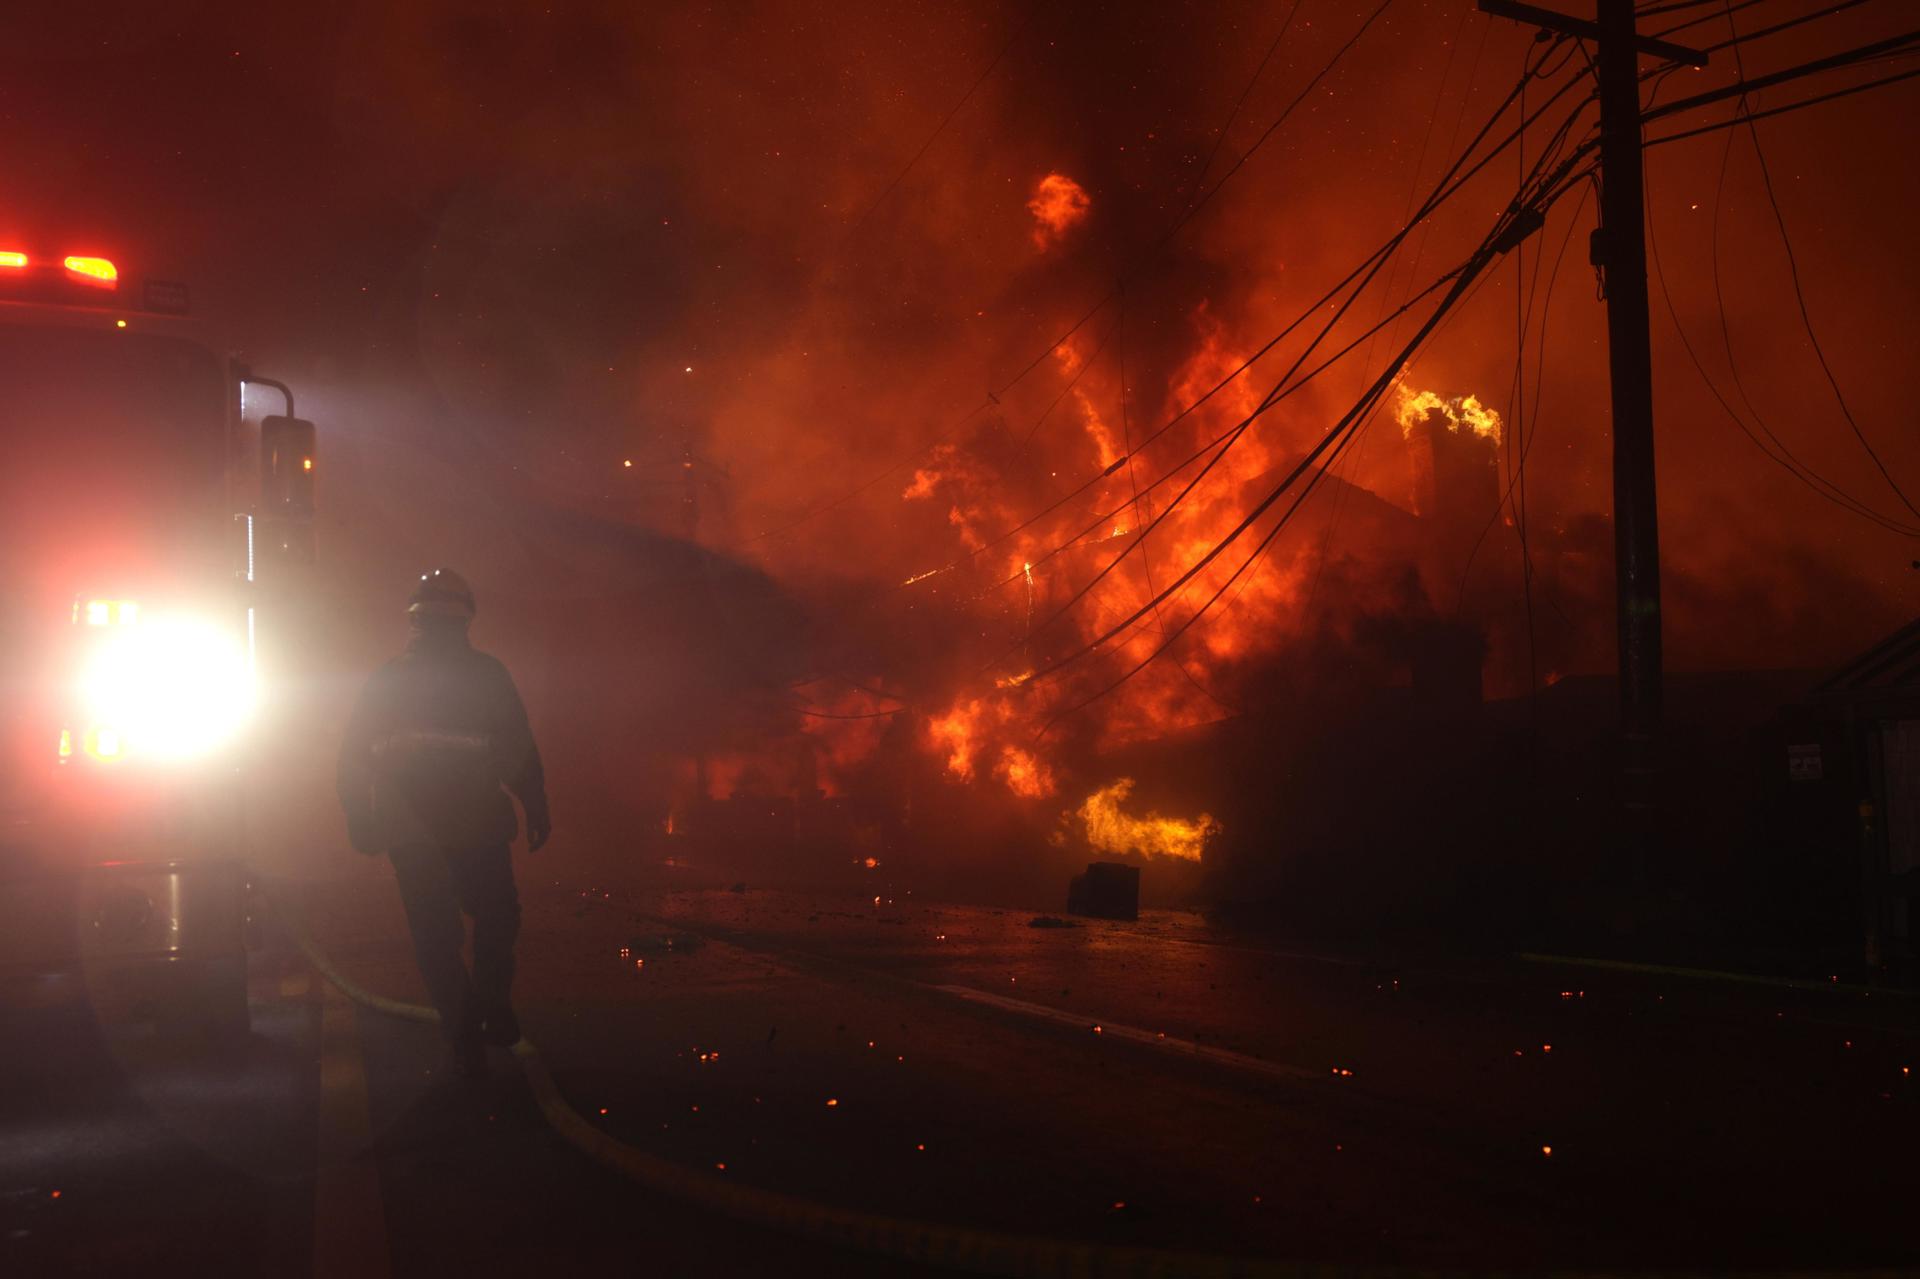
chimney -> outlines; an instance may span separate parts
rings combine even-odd
[[[1495,519],[1502,495],[1498,465],[1498,444],[1492,436],[1480,434],[1441,407],[1429,409],[1407,428],[1407,442],[1414,482],[1413,491],[1415,509],[1425,523],[1430,566],[1440,580],[1458,582],[1489,521]]]

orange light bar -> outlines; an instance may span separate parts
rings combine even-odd
[[[64,261],[65,268],[70,273],[94,284],[110,287],[117,286],[118,275],[116,266],[111,260],[100,257],[76,256],[67,256]]]
[[[0,268],[25,268],[30,264],[26,253],[14,251],[0,251]]]
[[[302,467],[303,471],[310,472],[314,469],[314,459],[311,457],[306,457],[302,459]]]
[[[74,749],[73,736],[71,729],[64,728],[60,731],[58,746],[58,758],[62,763],[72,757]]]

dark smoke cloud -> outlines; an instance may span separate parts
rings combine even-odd
[[[1271,6],[716,5],[433,3],[185,7],[76,32],[43,23],[3,53],[14,151],[12,226],[89,235],[190,279],[263,365],[300,381],[340,457],[329,499],[366,517],[338,526],[342,571],[385,589],[422,554],[482,564],[510,596],[537,599],[550,579],[516,542],[554,510],[660,535],[644,548],[584,525],[555,543],[595,545],[599,576],[641,592],[660,575],[624,565],[690,533],[718,557],[757,563],[773,580],[727,567],[723,602],[804,599],[805,670],[849,665],[945,694],[1023,624],[1022,605],[950,592],[908,614],[866,599],[965,550],[955,499],[1023,514],[1099,467],[1085,415],[1120,416],[1115,347],[1036,432],[1065,377],[1052,359],[974,418],[965,418],[1124,275],[1127,414],[1134,432],[1168,417],[1196,349],[1244,355],[1382,239],[1511,82],[1532,46],[1528,31],[1474,14],[1468,1],[1395,5],[1232,180],[1165,248],[1142,254],[1278,115],[1374,6],[1310,0],[1221,142],[1218,136],[1280,19]],[[1669,640],[1676,665],[1809,665],[1832,661],[1913,612],[1912,544],[1841,514],[1762,458],[1702,388],[1654,290]],[[1920,491],[1920,437],[1909,426],[1920,261],[1907,230],[1920,172],[1898,163],[1917,90],[1911,84],[1760,125],[1812,312],[1857,419],[1911,495]],[[1723,310],[1747,392],[1801,456],[1884,511],[1900,509],[1838,414],[1803,335],[1749,142],[1715,135],[1651,152],[1648,204],[1680,323],[1731,392],[1718,323]],[[1609,474],[1604,319],[1584,252],[1593,205],[1567,200],[1525,249],[1524,269],[1568,244],[1551,297],[1544,362],[1526,362],[1527,500],[1539,577],[1534,621],[1542,671],[1603,671],[1611,662]],[[1397,551],[1380,523],[1322,495],[1273,556],[1315,590],[1313,613],[1337,640],[1364,617],[1454,607],[1434,582],[1396,603]],[[1479,396],[1511,419],[1517,261],[1508,258],[1407,371],[1412,385]],[[1460,258],[1508,195],[1518,167],[1505,162],[1419,232],[1390,281],[1393,303]],[[1259,436],[1274,460],[1297,456],[1390,356],[1385,339],[1275,414]],[[1747,55],[1750,73],[1887,33],[1889,15],[1868,7]],[[1518,546],[1501,524],[1475,566],[1501,607],[1494,659],[1518,670]],[[1395,425],[1371,425],[1342,477],[1405,507],[1408,467]],[[1086,220],[1042,247],[1026,204],[1047,173],[1069,175],[1089,197]],[[930,503],[900,496],[940,440],[972,478]],[[763,654],[738,683],[743,706],[792,671]],[[1259,660],[1238,655],[1222,700],[1257,695]],[[1721,57],[1662,88],[1668,98],[1730,75]],[[1006,55],[934,137],[936,127],[1005,46]],[[749,540],[829,501],[828,511],[776,536]],[[1083,357],[1118,314],[1109,308],[1085,332]],[[422,484],[443,496],[430,511],[410,505]],[[1712,281],[1716,205],[1722,288]]]

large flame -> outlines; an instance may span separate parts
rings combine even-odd
[[[1137,818],[1122,808],[1136,784],[1132,778],[1121,778],[1089,795],[1078,810],[1088,843],[1097,850],[1118,854],[1133,852],[1149,857],[1168,857],[1199,862],[1209,839],[1220,831],[1221,827],[1208,813],[1191,820],[1167,817],[1152,812]]]
[[[946,754],[945,772],[956,781],[969,782],[976,778],[982,759],[992,759],[991,773],[1002,781],[1012,793],[1027,798],[1042,798],[1055,792],[1057,785],[1051,766],[1031,751],[1013,743],[992,741],[996,731],[1006,730],[1013,718],[1012,709],[1002,702],[990,702],[979,698],[959,701],[946,713],[928,720],[927,735],[935,749]]]
[[[944,441],[929,450],[899,490],[905,510],[949,563],[921,561],[893,580],[911,588],[938,577],[941,586],[924,588],[948,603],[970,598],[980,613],[980,634],[1005,661],[977,683],[964,683],[921,725],[920,741],[953,781],[1039,800],[1071,784],[1040,726],[1118,672],[1151,657],[1178,631],[1177,646],[1141,669],[1088,713],[1100,748],[1158,737],[1235,713],[1239,683],[1248,664],[1284,645],[1300,626],[1300,602],[1311,594],[1317,548],[1307,543],[1278,545],[1242,576],[1240,547],[1204,567],[1182,590],[1133,620],[1141,605],[1208,553],[1243,516],[1252,493],[1300,456],[1290,408],[1266,415],[1205,473],[1192,462],[1155,487],[1175,460],[1227,435],[1260,405],[1253,381],[1233,378],[1250,351],[1206,303],[1196,304],[1169,366],[1123,390],[1110,331],[1093,329],[1064,338],[1052,351],[1050,396],[963,441]],[[1126,792],[1107,787],[1089,800],[1096,847],[1196,860],[1212,827],[1208,819],[1131,818],[1120,810]],[[1088,212],[1078,185],[1056,173],[1038,187],[1031,210],[1046,236],[1064,232]],[[1033,681],[1033,672],[1084,641],[1118,626],[1118,634],[1058,680]],[[1050,519],[1029,521],[1033,508],[1090,472],[1095,484]],[[1132,440],[1122,430],[1123,398],[1134,415]],[[1177,414],[1176,427],[1143,444],[1148,433]],[[1075,597],[1104,566],[1112,570],[1080,598]],[[1142,451],[1136,465],[1126,465],[1129,445]],[[1180,630],[1206,604],[1197,624]]]
[[[1485,406],[1472,394],[1448,399],[1431,390],[1415,392],[1402,384],[1398,389],[1397,422],[1407,436],[1431,414],[1438,413],[1442,416],[1449,430],[1456,433],[1465,431],[1497,442],[1500,438],[1501,418],[1497,411]]]

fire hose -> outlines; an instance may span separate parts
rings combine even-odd
[[[856,1212],[781,1193],[742,1185],[656,1156],[616,1139],[589,1122],[564,1096],[535,1046],[523,1037],[510,1048],[544,1119],[559,1136],[588,1157],[653,1193],[741,1222],[880,1257],[955,1271],[1015,1277],[1093,1279],[1238,1279],[1373,1274],[1405,1277],[1416,1272],[1400,1270],[1353,1270],[1273,1262],[1269,1260],[1106,1245],[990,1231]],[[274,919],[316,972],[354,1003],[394,1018],[438,1025],[436,1010],[371,992],[341,972],[315,942],[297,910],[289,909],[281,892],[266,893]]]
[[[1421,1268],[1351,1267],[1085,1243],[1048,1237],[1020,1235],[857,1212],[774,1191],[749,1187],[654,1156],[595,1127],[566,1099],[533,1043],[523,1037],[510,1049],[546,1122],[567,1144],[647,1191],[736,1221],[891,1260],[955,1271],[1031,1279],[1338,1279],[1409,1279],[1460,1273]],[[435,1009],[374,993],[343,974],[316,944],[298,912],[287,908],[281,893],[266,892],[274,919],[318,974],[356,1004],[399,1019],[437,1025],[440,1019]],[[1806,1272],[1807,1276],[1844,1273],[1858,1279],[1891,1271]],[[1606,1279],[1603,1272],[1578,1272],[1590,1279]]]

